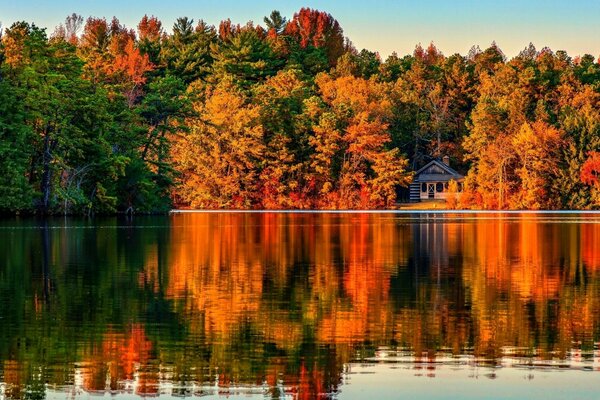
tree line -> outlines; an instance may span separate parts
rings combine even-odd
[[[49,35],[33,23],[17,22],[2,31],[0,41],[0,210],[5,213],[76,214],[167,211],[170,207],[295,209],[326,208],[391,208],[397,200],[397,188],[409,184],[412,172],[432,159],[448,155],[454,167],[467,176],[456,207],[480,209],[586,209],[600,207],[600,66],[591,55],[572,58],[565,51],[538,50],[531,44],[509,61],[495,43],[483,51],[475,46],[465,55],[444,56],[432,43],[400,58],[395,52],[384,60],[375,52],[355,48],[333,15],[304,7],[288,19],[275,10],[259,24],[222,21],[217,27],[185,17],[177,19],[169,34],[157,18],[144,16],[134,31],[118,21],[72,14]]]

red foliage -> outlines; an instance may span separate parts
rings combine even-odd
[[[234,25],[229,18],[220,22],[219,27],[219,35],[220,39],[225,40],[229,39],[233,36],[237,34],[241,29],[240,24]]]
[[[140,40],[147,40],[153,42],[158,41],[162,34],[162,24],[155,16],[149,17],[145,14],[138,25],[138,34]]]
[[[267,37],[272,40],[273,40],[277,39],[278,35],[276,30],[274,29],[276,28],[270,28],[268,32],[267,33]]]
[[[437,48],[432,41],[427,48],[428,49],[424,49],[419,43],[415,48],[413,53],[413,57],[424,63],[428,65],[435,65],[439,64],[443,62],[444,58],[443,54],[437,49]]]
[[[283,34],[293,37],[297,39],[301,47],[313,46],[317,48],[326,48],[327,50],[330,63],[334,64],[338,57],[342,55],[344,51],[344,40],[343,31],[338,22],[328,13],[308,8],[302,8],[287,25]]]
[[[325,47],[328,36],[337,35],[343,40],[342,31],[337,21],[328,13],[308,8],[302,8],[299,12],[295,14],[293,18],[286,27],[285,34],[298,38],[301,46],[306,48],[309,44],[315,47]]]
[[[580,177],[581,181],[585,184],[592,186],[600,186],[600,153],[593,151],[588,153],[588,158],[583,165],[581,170]]]

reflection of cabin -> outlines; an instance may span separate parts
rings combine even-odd
[[[443,161],[433,160],[415,173],[413,181],[410,185],[410,202],[418,202],[429,199],[446,199],[447,195],[449,181],[452,180],[458,182],[459,191],[462,191],[462,183],[465,177],[449,166],[449,157],[444,155]]]

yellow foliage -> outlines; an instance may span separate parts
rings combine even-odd
[[[447,208],[452,210],[456,209],[460,201],[460,197],[458,183],[454,180],[450,180],[448,183],[448,187],[446,201]]]
[[[256,167],[264,151],[262,140],[263,128],[258,122],[259,110],[257,106],[248,104],[244,95],[229,80],[224,80],[212,89],[207,89],[205,102],[195,102],[194,107],[197,115],[185,121],[191,129],[173,144],[172,155],[176,166],[181,173],[179,195],[181,200],[197,208],[247,208],[251,206],[255,195],[255,177],[257,173]]]

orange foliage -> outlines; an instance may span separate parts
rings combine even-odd
[[[337,146],[345,152],[338,184],[337,208],[374,208],[389,207],[395,200],[395,189],[397,185],[407,184],[410,178],[405,172],[408,162],[399,153],[397,149],[388,150],[385,146],[391,140],[387,122],[391,116],[391,101],[385,96],[389,88],[384,84],[351,76],[346,76],[334,79],[327,75],[319,75],[316,80],[324,101],[330,105],[340,125],[345,126],[344,132],[340,136],[341,142]],[[330,145],[321,149],[330,153],[337,148]],[[321,144],[320,136],[315,136],[314,143]],[[327,158],[317,154],[320,160]],[[331,125],[325,132],[333,130]],[[322,132],[317,128],[317,134]],[[351,110],[350,116],[347,110]]]
[[[408,351],[415,361],[433,362],[440,353],[469,354],[494,359],[512,355],[544,359],[567,358],[574,347],[593,348],[600,315],[598,285],[600,225],[593,223],[565,223],[548,216],[485,214],[459,218],[451,214],[431,216],[403,216],[384,214],[281,214],[204,213],[173,216],[168,246],[159,240],[147,248],[148,258],[140,285],[161,288],[160,294],[184,326],[185,339],[160,338],[164,343],[151,343],[143,326],[135,323],[121,330],[109,326],[98,343],[91,341],[77,352],[83,359],[78,365],[85,391],[119,392],[133,387],[139,395],[159,393],[159,372],[166,372],[160,379],[195,381],[203,385],[214,379],[220,393],[227,393],[239,385],[269,385],[272,391],[309,397],[334,390],[345,364],[381,345]],[[34,368],[28,362],[4,361],[3,371],[8,392],[17,397],[28,382],[27,373]],[[316,354],[310,352],[297,364],[292,357],[306,347],[314,346]],[[162,260],[161,273],[156,272],[159,246]],[[202,351],[188,351],[190,343]],[[276,348],[265,351],[265,343]]]
[[[19,24],[7,30],[5,34],[0,36],[4,59],[3,62],[13,67],[19,67],[26,61],[25,57],[26,57],[24,50],[25,42],[29,33],[29,27],[25,24]]]
[[[154,68],[147,55],[142,55],[132,39],[129,39],[126,44],[123,53],[119,54],[115,57],[114,62],[111,67],[113,74],[124,74],[127,80],[133,84],[133,86],[144,84],[146,80],[145,74]]]
[[[381,225],[369,223],[376,216],[360,215],[355,223],[341,227],[335,223],[337,216],[323,216],[329,223],[311,224],[312,216],[277,214],[263,214],[256,220],[252,214],[206,215],[179,215],[187,228],[173,230],[173,256],[170,269],[168,296],[184,303],[190,315],[203,314],[202,323],[193,321],[192,325],[214,340],[231,338],[240,323],[249,321],[256,325],[268,341],[274,341],[280,348],[289,349],[298,346],[302,337],[302,325],[284,312],[270,309],[270,304],[263,300],[263,283],[265,276],[276,285],[283,287],[290,278],[290,270],[296,261],[307,257],[314,268],[310,275],[310,302],[303,307],[304,318],[316,325],[316,335],[322,343],[356,343],[369,337],[376,341],[389,327],[386,321],[391,321],[388,299],[390,278],[398,264],[406,263],[407,249],[393,244],[406,233],[389,223]],[[334,263],[332,237],[339,237],[340,250],[347,261],[343,277],[338,277]],[[256,226],[256,230],[246,231],[247,223]],[[341,283],[345,293],[337,291]]]
[[[241,30],[241,26],[239,24],[235,25],[232,23],[230,19],[228,19],[220,22],[218,31],[220,39],[224,40],[228,40],[229,39]]]
[[[118,390],[124,381],[131,381],[135,379],[135,374],[139,372],[137,394],[155,394],[158,390],[158,377],[156,373],[145,371],[151,358],[152,345],[146,336],[143,326],[136,324],[132,324],[125,333],[107,332],[104,335],[101,348],[93,348],[83,363],[83,386],[85,390],[95,392],[109,390]],[[110,382],[107,387],[107,374]]]

